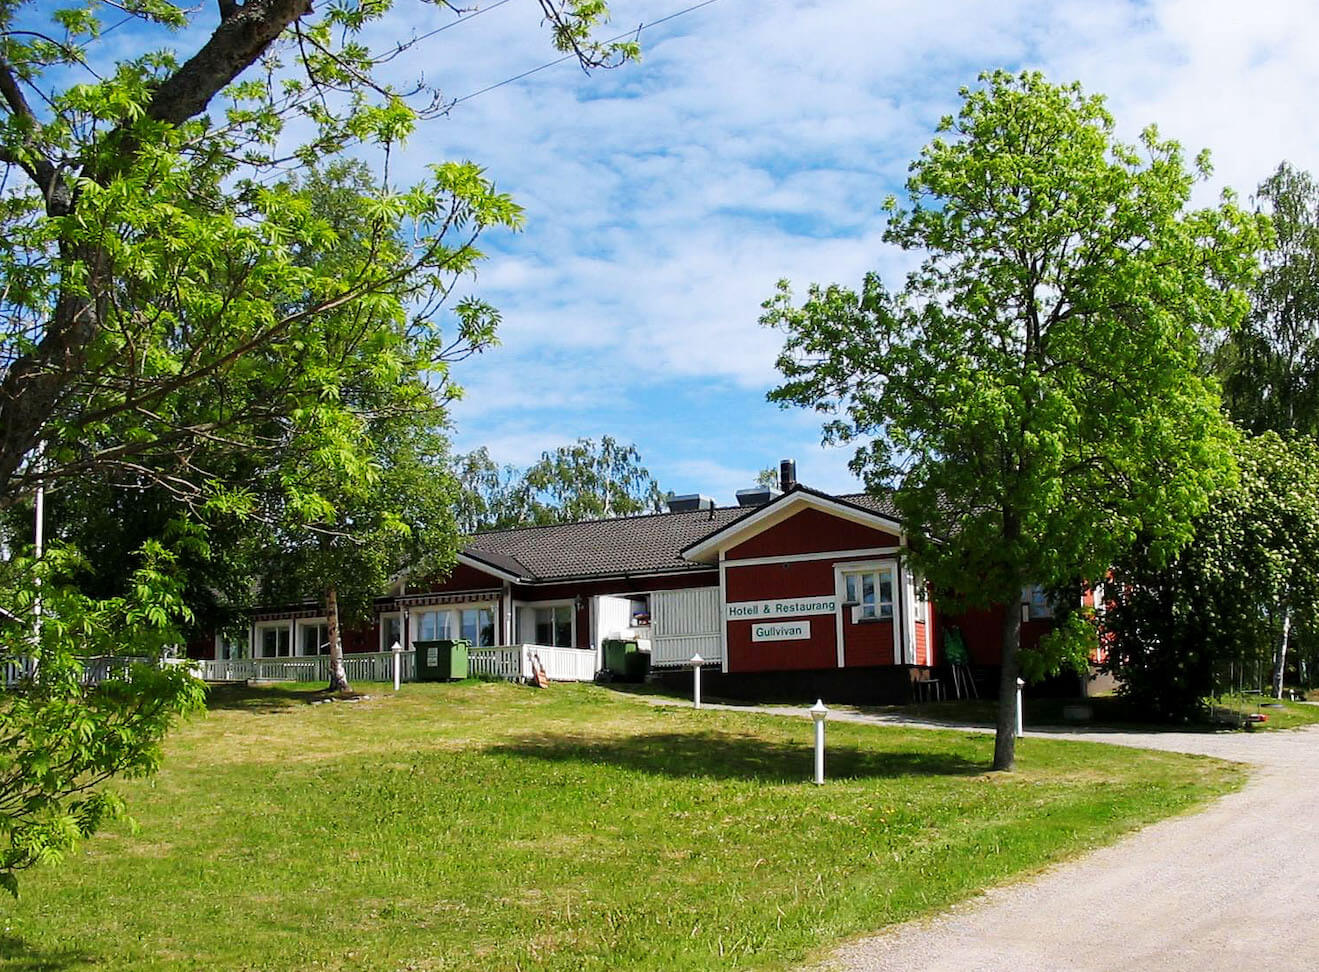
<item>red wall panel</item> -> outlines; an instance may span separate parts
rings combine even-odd
[[[820,596],[832,596],[835,592],[832,560],[813,560],[776,564],[760,564],[740,567],[730,563],[726,565],[726,600],[730,602],[762,600],[768,598],[780,598]]]
[[[892,621],[851,621],[851,608],[843,608],[844,663],[849,667],[887,665],[894,665],[894,629]]]
[[[751,672],[829,668],[837,668],[835,621],[832,615],[821,615],[800,618],[811,623],[811,639],[777,642],[751,642],[752,625],[758,622],[744,621],[733,621],[726,623],[729,672]]]
[[[769,528],[727,551],[724,558],[729,560],[878,547],[898,546],[898,536],[861,525],[849,520],[814,509],[806,509]]]

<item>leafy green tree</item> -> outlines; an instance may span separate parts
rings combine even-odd
[[[1261,252],[1261,274],[1251,290],[1252,308],[1242,327],[1227,336],[1217,355],[1216,366],[1223,379],[1225,406],[1235,422],[1251,433],[1299,431],[1319,435],[1319,186],[1311,175],[1284,162],[1258,188],[1255,199],[1258,210],[1270,217],[1273,230],[1272,243]]]
[[[531,518],[534,523],[565,522],[661,511],[662,494],[655,479],[643,465],[636,445],[619,443],[607,434],[597,442],[587,437],[545,453],[527,471],[524,478],[531,494]]]
[[[1199,714],[1206,698],[1243,682],[1247,673],[1272,669],[1274,693],[1280,697],[1290,644],[1297,633],[1313,638],[1319,598],[1319,448],[1307,436],[1286,440],[1271,432],[1239,441],[1236,451],[1239,476],[1215,491],[1210,508],[1196,519],[1194,539],[1169,561],[1152,556],[1149,543],[1141,542],[1115,562],[1105,595],[1110,607],[1101,620],[1109,656],[1105,666],[1119,678],[1119,690],[1147,711],[1168,719],[1187,720]]]
[[[398,47],[375,53],[364,39],[390,11],[390,2],[330,4],[314,13],[308,0],[221,0],[215,7],[188,7],[165,0],[135,0],[121,8],[162,44],[99,74],[87,71],[88,49],[104,29],[98,5],[11,1],[0,5],[0,157],[6,192],[0,211],[0,268],[6,313],[0,324],[0,507],[29,496],[36,484],[96,474],[150,475],[172,491],[201,502],[212,498],[214,477],[204,461],[222,445],[279,452],[259,431],[270,416],[281,416],[307,435],[325,431],[333,400],[325,395],[312,415],[303,407],[339,377],[305,355],[321,326],[343,326],[352,316],[334,312],[381,298],[420,307],[413,320],[444,347],[438,323],[425,314],[476,266],[475,236],[485,227],[517,225],[517,209],[470,163],[437,163],[419,184],[399,189],[383,181],[371,198],[380,228],[368,238],[382,243],[400,221],[411,229],[406,261],[361,262],[349,274],[297,258],[302,248],[324,249],[326,222],[299,201],[284,172],[349,150],[378,159],[380,172],[422,116],[443,110],[427,91],[403,92],[376,81],[371,72]],[[590,65],[613,63],[636,52],[634,44],[596,45],[589,33],[608,14],[601,0],[539,0],[556,45]],[[455,332],[488,326],[488,307],[475,300],[455,305]],[[189,57],[177,45],[202,40]],[[44,441],[45,463],[31,461]]]
[[[374,468],[369,476],[341,481],[335,490],[327,492],[332,501],[322,520],[307,522],[299,514],[275,533],[275,542],[263,541],[257,556],[263,563],[261,598],[270,604],[298,600],[310,593],[320,598],[327,620],[331,692],[350,690],[343,663],[342,624],[371,621],[374,599],[403,571],[425,578],[450,566],[459,540],[454,517],[456,486],[449,469],[446,440],[434,415],[415,413],[373,423],[368,432],[373,442]]]
[[[461,531],[468,535],[487,529],[531,524],[529,491],[522,472],[514,465],[496,463],[483,445],[468,453],[457,457],[454,464],[454,474],[461,486],[456,514]]]
[[[179,550],[200,540],[184,533],[171,547],[156,541],[145,543],[131,562],[119,562],[129,579],[125,596],[90,598],[69,581],[85,570],[75,553],[57,545],[38,562],[20,556],[9,559],[0,572],[0,596],[9,609],[0,625],[0,663],[26,666],[28,676],[0,702],[0,886],[17,896],[19,871],[58,859],[106,821],[124,816],[124,801],[102,785],[112,777],[149,775],[159,763],[161,740],[178,717],[201,707],[204,688],[185,668],[136,663],[116,676],[88,684],[84,656],[121,656],[126,644],[149,659],[178,641],[190,617],[175,561]]]
[[[542,454],[541,458],[520,474],[514,466],[497,466],[483,447],[459,458],[456,469],[465,494],[461,505],[466,532],[532,525],[540,525],[662,511],[663,495],[656,480],[642,464],[636,445],[619,443],[608,435],[597,441],[587,438]]]
[[[422,118],[445,110],[432,90],[401,91],[372,76],[399,46],[373,51],[366,41],[392,9],[389,0],[327,4],[317,12],[307,0],[222,0],[204,7],[154,0],[104,4],[0,1],[0,510],[29,503],[36,489],[162,490],[194,520],[168,519],[196,542],[195,525],[235,514],[275,523],[333,523],[346,534],[350,520],[333,509],[347,484],[373,481],[376,457],[364,432],[376,419],[351,392],[366,361],[375,387],[394,379],[414,401],[424,392],[443,401],[450,362],[490,341],[498,318],[490,306],[458,290],[482,257],[475,240],[484,229],[520,226],[520,210],[471,162],[437,162],[415,186],[396,187],[387,178],[389,160]],[[30,664],[37,674],[4,703],[0,733],[27,742],[29,755],[9,764],[8,803],[0,804],[0,874],[48,857],[104,818],[109,803],[83,799],[107,774],[150,769],[159,734],[196,699],[188,678],[134,676],[130,684],[86,691],[77,674],[88,646],[145,656],[180,641],[189,617],[177,607],[180,564],[160,537],[139,544],[140,566],[122,593],[90,599],[76,587],[87,571],[72,553],[4,562],[2,597],[19,622],[6,622],[3,661]],[[355,224],[351,246],[291,171],[350,153],[373,160],[376,184],[346,189]],[[590,31],[608,15],[602,0],[539,0],[556,45],[588,66],[615,63],[636,53],[636,44],[598,45]],[[107,12],[134,20],[135,36],[159,45],[97,71],[90,68]]]
[[[859,293],[837,285],[811,287],[804,304],[796,305],[786,281],[765,306],[764,323],[782,329],[787,339],[777,364],[786,379],[769,397],[834,414],[825,428],[826,441],[859,443],[851,468],[874,490],[891,489],[913,541],[912,561],[938,591],[954,592],[965,605],[1005,605],[995,770],[1013,767],[1021,592],[1028,583],[1060,588],[1080,577],[1097,578],[1142,533],[1170,552],[1190,538],[1190,523],[1231,468],[1229,438],[1214,389],[1198,374],[1199,335],[1209,328],[1231,328],[1242,316],[1262,223],[1227,200],[1215,209],[1187,211],[1192,186],[1209,168],[1203,155],[1189,168],[1180,146],[1147,128],[1139,149],[1117,142],[1102,98],[1085,94],[1078,84],[1051,85],[1038,73],[982,75],[982,87],[962,91],[962,106],[911,166],[906,207],[891,199],[886,240],[924,256],[899,293],[891,293],[875,273],[867,276]]]

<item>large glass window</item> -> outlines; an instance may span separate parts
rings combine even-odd
[[[474,646],[493,646],[495,642],[494,610],[490,606],[460,609],[438,609],[415,612],[412,617],[415,628],[414,641],[466,639]]]
[[[535,643],[543,645],[557,647],[574,647],[573,608],[569,604],[549,607],[539,607],[535,609]]]
[[[464,609],[461,613],[461,637],[469,642],[474,646],[491,646],[495,645],[494,614],[492,609],[483,607],[472,609]]]
[[[286,657],[291,654],[290,631],[288,625],[282,624],[277,627],[266,627],[260,628],[259,649],[261,657],[271,658],[278,657]]]
[[[844,574],[845,584],[845,604],[852,607],[852,621],[890,619],[893,615],[894,572],[892,567],[881,567],[873,569],[850,571]]]
[[[299,654],[306,656],[310,655],[327,654],[329,650],[328,625],[324,623],[317,623],[300,625],[300,635]]]

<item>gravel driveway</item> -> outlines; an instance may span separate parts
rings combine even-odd
[[[840,950],[825,967],[846,970],[1062,972],[1066,970],[1319,970],[1319,726],[1300,730],[1251,733],[1058,732],[1057,737],[1216,756],[1252,764],[1257,768],[1244,788],[1197,814],[1166,820],[1031,880],[992,890],[935,918],[898,926],[877,937],[860,940]]]
[[[1033,731],[1027,734],[1215,756],[1256,767],[1243,789],[1192,815],[1165,820],[1035,878],[991,890],[936,917],[904,924],[843,947],[820,968],[850,972],[1065,972],[1218,972],[1222,970],[1319,970],[1319,726],[1267,732],[1165,733],[1113,731]],[[959,728],[900,718],[836,712],[829,719],[941,729]],[[780,707],[758,710],[806,718],[806,710]],[[718,706],[746,711],[758,707]]]

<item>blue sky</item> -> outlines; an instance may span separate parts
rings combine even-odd
[[[883,245],[882,201],[900,190],[906,167],[980,70],[1030,67],[1108,95],[1123,138],[1131,141],[1151,121],[1192,150],[1210,148],[1217,171],[1199,198],[1208,203],[1227,185],[1245,195],[1283,159],[1319,172],[1319,133],[1311,106],[1319,85],[1319,5],[1307,2],[1012,0],[721,0],[641,34],[643,62],[586,76],[569,62],[462,103],[447,117],[426,123],[396,158],[400,182],[437,159],[469,158],[478,162],[526,208],[526,232],[485,239],[489,260],[469,288],[503,309],[502,346],[460,367],[468,396],[454,411],[456,447],[484,446],[500,461],[522,464],[575,437],[608,435],[635,443],[663,487],[729,501],[761,468],[795,456],[802,481],[831,491],[855,490],[844,451],[820,448],[818,417],[766,403],[779,337],[757,325],[760,303],[785,276],[801,291],[810,281],[856,283],[871,268],[896,285],[912,259]],[[455,99],[554,58],[535,0],[511,0],[418,44],[394,64],[401,81],[422,75]],[[397,0],[395,13],[375,32],[379,41],[424,32],[454,19],[452,12],[411,0]],[[668,16],[695,0],[611,0],[613,33]],[[196,26],[210,26],[214,4],[206,4]]]

